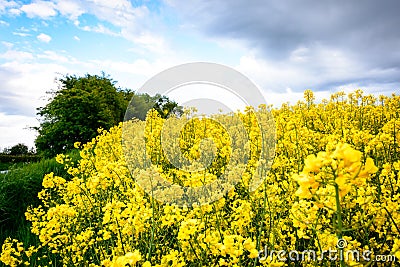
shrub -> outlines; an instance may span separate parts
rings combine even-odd
[[[0,173],[0,241],[3,242],[7,236],[13,235],[16,237],[21,237],[24,239],[31,239],[32,243],[35,238],[30,236],[29,225],[31,225],[26,222],[24,213],[29,206],[36,206],[41,203],[37,196],[40,191],[41,191],[43,178],[45,174],[52,172],[57,175],[68,177],[67,171],[65,170],[63,165],[57,163],[55,159],[41,159],[39,162],[18,164],[13,166],[7,173]],[[71,152],[71,157],[78,160],[79,153],[75,152]]]

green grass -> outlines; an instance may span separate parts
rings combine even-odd
[[[36,195],[42,190],[42,180],[45,174],[52,172],[56,175],[68,178],[69,176],[63,166],[55,161],[55,159],[43,159],[38,162],[27,164],[17,164],[10,166],[9,172],[5,173],[0,173],[0,246],[8,236],[22,241],[26,245],[34,245],[38,243],[36,236],[30,233],[30,223],[25,220],[25,212],[29,206],[38,206],[40,202]],[[69,154],[75,163],[79,158],[79,154],[76,150]]]
[[[0,171],[9,170],[10,168],[14,168],[13,167],[15,164],[16,163],[8,162],[0,162]]]

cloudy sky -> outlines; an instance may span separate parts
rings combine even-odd
[[[318,99],[327,98],[330,93],[339,90],[350,91],[357,88],[376,94],[390,94],[400,89],[400,28],[400,1],[368,1],[328,0],[324,1],[240,0],[162,0],[158,1],[146,0],[80,0],[18,1],[0,0],[0,148],[8,147],[21,142],[31,147],[36,134],[27,127],[37,126],[36,108],[46,104],[46,91],[57,88],[54,80],[66,74],[99,74],[103,71],[111,76],[123,88],[137,89],[147,80],[161,71],[179,64],[198,61],[219,63],[232,67],[249,77],[262,91],[269,102],[277,105],[287,101],[294,102],[302,97],[302,92],[309,88],[315,91]]]

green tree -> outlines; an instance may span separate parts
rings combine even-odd
[[[9,155],[25,155],[29,153],[29,147],[24,144],[20,143],[16,145],[15,145],[9,149]]]
[[[183,109],[177,103],[168,99],[167,97],[159,95],[151,96],[147,94],[140,94],[128,89],[123,90],[115,86],[115,82],[103,73],[102,76],[88,74],[83,77],[79,77],[68,75],[58,80],[59,84],[58,89],[50,92],[49,103],[44,107],[39,107],[37,115],[40,115],[40,126],[33,128],[38,131],[38,136],[35,141],[36,148],[38,153],[46,157],[52,157],[59,153],[64,153],[72,148],[75,142],[85,142],[89,141],[97,135],[97,129],[100,128],[108,129],[113,126],[126,119],[136,118],[144,120],[149,109],[154,108],[164,117],[172,113],[179,115]]]
[[[180,106],[175,102],[170,100],[168,97],[164,96],[157,95],[157,99],[155,104],[154,107],[158,112],[160,114],[162,118],[166,118],[169,116],[173,114],[179,117],[183,114],[183,110],[181,106]]]
[[[130,102],[126,112],[125,119],[128,120],[134,118],[141,120],[145,120],[148,110],[153,108],[158,111],[161,117],[165,118],[172,114],[179,116],[183,114],[183,110],[181,106],[180,106],[175,102],[169,99],[168,97],[157,94],[155,96],[151,96],[145,93],[143,94],[137,94],[133,93],[129,95],[130,99]]]
[[[129,103],[129,104],[126,111],[125,118],[127,120],[134,118],[136,118],[140,120],[145,120],[147,112],[152,108],[154,107],[158,98],[157,97],[151,97],[150,95],[146,94],[140,94],[133,92],[129,91],[126,95],[128,99]]]
[[[0,154],[16,156],[14,155],[21,155],[34,154],[34,150],[33,149],[29,150],[28,146],[22,143],[18,143],[20,144],[15,145],[10,148],[4,148],[2,152]]]
[[[48,93],[51,95],[48,105],[38,108],[38,114],[41,118],[40,126],[35,128],[39,134],[35,141],[37,152],[49,157],[73,148],[74,142],[87,142],[96,136],[98,128],[108,129],[123,120],[127,102],[124,98],[124,92],[118,90],[113,80],[103,74],[101,76],[88,74],[83,77],[78,77],[69,75],[59,79],[59,89]]]

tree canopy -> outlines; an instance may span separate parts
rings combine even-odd
[[[40,117],[40,126],[33,128],[38,131],[38,135],[35,141],[37,152],[47,157],[54,156],[59,153],[63,153],[73,148],[74,142],[87,142],[96,136],[99,128],[107,129],[123,121],[129,105],[129,116],[144,120],[148,110],[154,108],[160,112],[165,111],[162,116],[169,112],[173,112],[179,114],[181,109],[176,103],[161,95],[151,96],[147,94],[137,94],[131,90],[123,90],[116,87],[116,82],[103,73],[101,76],[88,74],[82,77],[77,77],[74,75],[67,75],[57,80],[59,84],[58,89],[48,92],[50,96],[48,104],[37,109]]]
[[[162,118],[165,118],[173,114],[179,116],[183,114],[183,110],[181,106],[180,106],[175,102],[170,100],[168,97],[157,94],[155,96],[151,96],[147,94],[133,94],[130,102],[128,106],[126,111],[125,118],[127,120],[134,118],[138,118],[140,120],[145,120],[148,110],[154,108],[159,113]]]
[[[5,148],[2,153],[5,154],[15,156],[22,155],[31,154],[34,152],[29,150],[28,146],[22,143],[18,143],[10,148]]]

